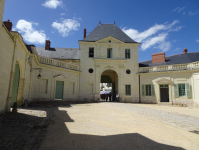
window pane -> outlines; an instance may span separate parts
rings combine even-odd
[[[108,49],[107,50],[107,58],[112,58],[112,49],[110,48]]]
[[[146,96],[151,96],[151,85],[146,85]]]
[[[94,57],[94,48],[89,48],[89,57]]]
[[[178,84],[179,90],[179,96],[185,96],[186,95],[185,90],[185,84]]]
[[[125,49],[125,57],[126,59],[130,59],[130,49]]]
[[[126,95],[131,95],[131,85],[126,85]]]

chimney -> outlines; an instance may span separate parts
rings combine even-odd
[[[183,53],[187,53],[187,49],[185,48],[184,47]]]
[[[84,28],[84,38],[86,38],[86,28]]]
[[[155,54],[155,52],[152,56],[152,63],[166,62],[165,61],[165,53],[164,52],[160,53],[158,51],[158,54]]]
[[[46,50],[50,50],[50,46],[51,42],[48,40],[46,40],[45,49]]]
[[[12,22],[10,22],[9,18],[8,20],[3,22],[9,32],[10,31],[12,30]]]

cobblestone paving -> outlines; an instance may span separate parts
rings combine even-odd
[[[152,120],[159,122],[175,127],[188,131],[193,132],[197,134],[199,134],[199,117],[190,116],[172,112],[168,112],[159,110],[152,109],[139,106],[136,106],[136,104],[115,103],[114,103],[103,103],[104,106],[104,104],[108,107],[112,107],[117,109],[122,110],[129,113],[129,114],[136,115],[140,115],[140,117],[144,117],[149,119]],[[167,106],[170,107],[172,106]],[[185,110],[186,112],[186,109]]]

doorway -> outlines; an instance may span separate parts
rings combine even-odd
[[[20,71],[19,64],[17,63],[16,62],[15,67],[14,75],[12,88],[11,101],[11,106],[13,106],[14,102],[17,102],[18,89],[19,85]]]
[[[169,102],[169,85],[167,84],[163,85],[160,85],[160,96],[161,102]]]
[[[115,96],[116,98],[116,94],[118,91],[118,76],[116,72],[110,69],[107,69],[109,70],[105,70],[101,75],[100,88],[100,96],[102,101],[105,101],[106,99],[104,97],[108,96],[108,100],[106,101],[114,101],[116,100]]]
[[[56,81],[56,90],[55,99],[58,100],[62,100],[63,99],[63,95],[64,83],[63,81]]]

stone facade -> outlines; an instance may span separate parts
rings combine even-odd
[[[138,89],[138,75],[136,74],[138,71],[138,46],[141,44],[135,43],[125,43],[114,38],[110,36],[104,39],[100,40],[96,42],[89,42],[81,41],[79,42],[81,53],[80,61],[82,74],[81,72],[80,77],[80,87],[79,100],[82,101],[86,100],[89,101],[98,101],[100,94],[100,82],[101,76],[103,72],[110,71],[114,71],[117,76],[115,80],[116,91],[120,93],[120,100],[123,102],[138,102],[138,98],[139,94]],[[126,97],[125,93],[125,85],[131,85],[131,95]],[[107,49],[112,47],[112,58],[107,58]],[[130,59],[125,59],[125,49],[130,49]],[[89,58],[89,48],[94,48],[94,57]],[[93,85],[93,92],[88,94],[88,90],[89,85]],[[126,70],[130,70],[131,72],[130,74],[126,74]],[[89,69],[93,69],[93,73],[88,72]]]
[[[63,85],[63,94],[62,100],[67,101],[96,102],[100,101],[100,84],[102,76],[109,76],[114,86],[114,92],[120,94],[120,102],[145,103],[161,103],[161,85],[166,85],[168,89],[168,104],[185,104],[199,106],[199,62],[193,62],[189,64],[183,64],[162,66],[142,67],[139,68],[138,55],[138,48],[141,43],[130,43],[121,41],[111,36],[106,37],[96,41],[79,41],[80,52],[80,59],[54,59],[43,57],[38,54],[34,45],[29,45],[25,44],[20,34],[14,31],[8,31],[5,25],[1,21],[0,30],[0,84],[0,114],[8,111],[12,104],[12,88],[14,84],[15,65],[18,64],[20,73],[19,77],[16,101],[20,107],[23,105],[24,100],[33,101],[55,100],[56,98],[57,81],[62,81]],[[180,84],[186,84],[186,88],[183,90],[187,93],[182,96],[176,96],[175,90],[175,86]],[[165,54],[163,53],[153,55],[155,62],[165,62]],[[2,19],[5,0],[0,0],[0,16],[2,21]],[[95,49],[93,57],[89,57],[89,48]],[[108,48],[112,50],[110,59],[107,55]],[[125,56],[125,52],[127,49],[130,55],[128,59]],[[150,94],[146,92],[147,89],[149,93],[149,86],[150,88]],[[38,79],[38,75],[42,75],[40,79]],[[92,72],[88,72],[91,68]]]

